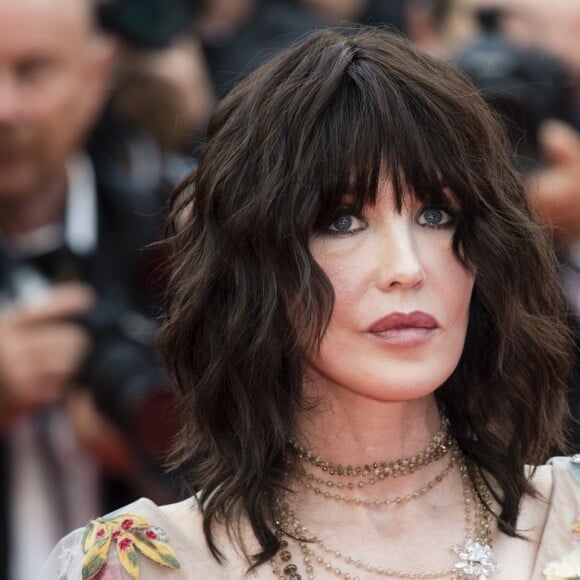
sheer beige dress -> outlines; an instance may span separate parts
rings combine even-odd
[[[147,499],[141,499],[96,522],[86,529],[76,530],[60,541],[40,575],[40,580],[79,580],[85,578],[94,578],[98,580],[128,580],[133,577],[142,580],[229,580],[262,578],[271,580],[273,576],[272,568],[265,564],[253,574],[246,575],[246,563],[228,542],[220,543],[229,561],[224,565],[218,564],[209,553],[202,534],[201,518],[194,499],[160,507]],[[538,468],[534,476],[534,485],[547,500],[524,498],[518,526],[527,537],[527,541],[497,534],[494,540],[494,549],[501,569],[489,580],[556,580],[580,577],[580,465],[580,456],[572,458],[554,458],[546,465]],[[87,555],[90,551],[93,555],[91,571],[87,565]]]

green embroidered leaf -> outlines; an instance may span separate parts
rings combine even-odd
[[[128,534],[118,539],[117,545],[117,552],[121,564],[127,573],[136,580],[139,578],[139,564],[137,554],[133,542],[129,534]]]
[[[111,536],[107,534],[103,539],[96,541],[91,547],[90,545],[83,561],[82,566],[83,580],[86,578],[91,578],[96,575],[105,562],[107,558],[111,543]],[[96,565],[100,566],[95,570]]]
[[[97,555],[91,556],[87,561],[86,557],[83,562],[82,571],[82,580],[90,580],[100,572],[105,563],[105,559],[100,556],[101,555],[95,554]]]
[[[88,550],[89,544],[95,540],[91,539],[91,534],[95,526],[91,521],[85,528],[82,539],[81,544],[85,554]]]
[[[119,516],[115,515],[107,515],[109,516],[104,516],[99,518],[96,520],[95,521],[102,523],[106,523],[113,522],[118,519]]]
[[[135,535],[133,539],[136,547],[140,552],[155,563],[175,569],[180,569],[180,564],[176,557],[176,555],[166,542],[159,540],[152,540],[142,536],[143,535]]]
[[[173,556],[168,554],[162,554],[161,556],[165,562],[167,566],[171,568],[176,570],[180,569],[180,564],[178,560]]]
[[[91,521],[83,533],[82,544],[85,555],[82,566],[83,580],[89,580],[98,574],[106,562],[112,541],[116,542],[116,549],[121,565],[131,578],[138,580],[140,571],[137,550],[154,563],[173,569],[180,569],[180,564],[174,552],[167,543],[167,538],[162,528],[154,527],[142,516],[128,513],[112,516],[107,516]]]

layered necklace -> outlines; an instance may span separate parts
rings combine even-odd
[[[291,476],[300,486],[324,499],[373,508],[386,508],[414,500],[426,494],[445,478],[457,465],[462,479],[465,531],[463,544],[450,546],[458,559],[451,568],[427,572],[404,571],[368,563],[338,550],[326,543],[319,534],[309,529],[301,522],[288,502],[276,497],[272,505],[273,521],[280,544],[280,550],[272,562],[273,573],[280,580],[315,580],[316,570],[322,569],[328,574],[346,580],[360,580],[360,573],[378,577],[409,579],[448,578],[455,580],[486,580],[498,570],[491,543],[492,514],[487,507],[491,501],[490,493],[477,468],[468,462],[449,433],[448,421],[442,420],[442,426],[425,449],[407,458],[389,462],[379,461],[361,466],[341,465],[325,460],[293,440],[290,444],[298,458],[318,471],[320,475],[310,472]],[[388,477],[403,477],[447,455],[449,459],[442,470],[423,487],[404,495],[388,498],[359,498],[349,492],[372,485]],[[297,546],[303,565],[301,569],[291,551],[291,545]]]

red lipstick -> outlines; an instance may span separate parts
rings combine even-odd
[[[410,313],[394,312],[376,321],[369,327],[368,331],[386,344],[400,346],[413,346],[424,342],[433,336],[439,328],[438,322],[432,315],[419,311],[415,311]]]

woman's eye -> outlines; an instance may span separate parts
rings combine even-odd
[[[451,210],[433,207],[427,207],[421,211],[417,219],[417,223],[422,226],[436,228],[451,227],[455,222],[455,217]]]
[[[346,213],[342,213],[334,218],[329,223],[326,229],[331,233],[336,234],[350,234],[365,228],[366,224],[362,219],[358,218],[352,214]]]

